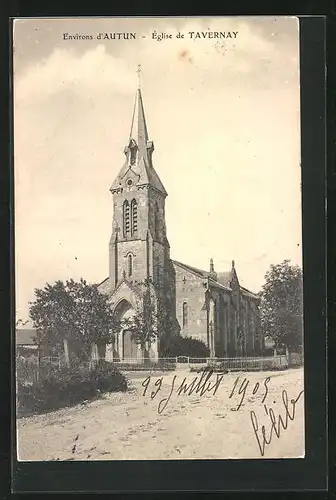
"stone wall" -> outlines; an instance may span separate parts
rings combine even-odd
[[[207,313],[205,305],[205,290],[204,283],[207,281],[203,278],[197,276],[193,273],[183,269],[181,267],[174,263],[174,267],[176,275],[176,316],[181,329],[181,336],[189,336],[202,341],[207,345]],[[185,327],[183,324],[183,304],[187,303],[187,311],[188,323]]]

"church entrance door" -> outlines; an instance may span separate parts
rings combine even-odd
[[[137,358],[137,355],[138,347],[133,340],[131,336],[131,332],[128,330],[124,330],[123,333],[123,356],[124,360],[133,360]]]
[[[118,357],[121,361],[132,362],[136,362],[138,355],[138,346],[132,338],[131,331],[126,328],[121,329],[118,335],[117,348],[118,353]],[[121,322],[126,319],[131,320],[135,313],[134,309],[130,303],[124,298],[117,306],[115,311],[117,319]]]

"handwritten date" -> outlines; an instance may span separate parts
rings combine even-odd
[[[175,386],[177,377],[176,374],[173,378],[169,395],[161,399],[158,405],[158,413],[161,414],[167,406],[175,389],[178,396],[182,394],[190,395],[194,393],[202,396],[207,392],[212,392],[212,395],[215,395],[222,381],[225,374],[223,373],[217,373],[213,379],[212,377],[214,373],[211,369],[210,371],[203,371],[200,377],[198,375],[192,379],[190,383],[187,382],[187,377],[184,377],[183,381],[177,386]],[[162,388],[163,381],[163,377],[159,377],[154,384],[154,389],[149,393],[152,400],[154,399]],[[143,388],[144,386],[143,396],[146,396],[152,378],[149,375],[142,383]]]
[[[188,395],[197,394],[201,396],[209,392],[214,396],[222,383],[225,373],[214,373],[213,370],[201,371],[201,374],[188,381],[186,376],[179,384],[177,380],[177,374],[173,377],[168,396],[161,399],[158,405],[158,413],[161,414],[167,406],[174,392],[179,396],[184,394]],[[238,411],[242,406],[249,390],[251,389],[253,395],[262,391],[262,405],[266,399],[269,391],[268,386],[271,377],[266,378],[263,383],[257,382],[252,386],[247,378],[241,379],[237,377],[230,392],[229,399],[237,396],[240,398],[237,406],[234,410]],[[153,401],[163,388],[163,377],[157,378],[153,383],[150,375],[142,382],[143,392],[143,396],[149,395]]]
[[[243,379],[239,386],[238,385],[240,381],[240,377],[237,377],[236,381],[234,382],[232,390],[229,396],[229,400],[237,393],[241,398],[237,406],[236,411],[240,409],[244,402],[248,389],[250,385],[250,381],[246,378]],[[266,399],[268,395],[269,391],[268,385],[271,379],[270,377],[266,377],[262,385],[258,382],[255,383],[252,390],[252,395],[255,395],[261,390],[265,391],[261,402],[263,404]],[[238,391],[236,391],[237,387],[238,387]]]

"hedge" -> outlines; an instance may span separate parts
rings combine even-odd
[[[39,380],[31,385],[18,384],[17,399],[18,412],[22,414],[29,413],[41,413],[77,404],[81,402],[99,397],[101,393],[108,392],[127,391],[127,379],[116,367],[112,366],[108,363],[100,363],[98,366],[90,370],[88,366],[82,366],[71,368],[62,368],[52,369],[49,373],[40,375]]]
[[[189,337],[185,337],[179,335],[172,337],[169,344],[163,353],[164,357],[179,357],[186,356],[184,357],[206,358],[210,355],[209,348],[200,340]]]

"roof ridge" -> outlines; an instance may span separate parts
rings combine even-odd
[[[232,291],[232,290],[229,286],[225,285],[219,281],[216,280],[210,277],[209,280],[210,281],[216,284],[217,286],[218,284],[220,288],[223,288],[227,290]]]
[[[175,260],[172,259],[172,262],[176,262],[175,263],[184,267],[197,274],[199,274],[203,276],[203,277],[207,277],[210,273],[206,271],[200,269],[183,263],[179,261]]]
[[[98,287],[104,283],[108,280],[109,280],[109,275],[108,277],[104,279],[104,280],[97,284]]]
[[[246,292],[256,297],[260,297],[258,295],[258,293],[253,292],[245,287],[244,287],[240,285],[240,288],[241,290]]]

